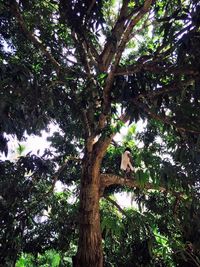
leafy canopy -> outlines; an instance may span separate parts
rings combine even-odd
[[[0,2],[0,151],[7,155],[9,144],[7,134],[15,135],[21,141],[26,133],[39,135],[42,129],[47,129],[50,123],[56,123],[61,130],[49,138],[55,151],[47,150],[42,156],[30,155],[22,156],[16,162],[0,161],[0,172],[1,238],[2,242],[0,258],[3,265],[9,266],[16,261],[22,251],[36,256],[43,253],[46,261],[54,254],[57,264],[71,264],[65,253],[71,256],[76,249],[77,237],[77,202],[70,204],[70,197],[76,198],[79,191],[83,155],[87,149],[87,140],[96,138],[103,142],[118,132],[128,119],[129,124],[143,120],[146,126],[142,132],[136,133],[132,127],[121,145],[111,142],[101,166],[102,173],[112,172],[119,175],[120,154],[127,145],[131,147],[136,170],[135,175],[139,188],[133,190],[118,183],[106,188],[105,195],[110,196],[113,192],[126,191],[134,192],[134,197],[141,212],[131,209],[121,215],[111,204],[102,202],[102,218],[101,222],[107,266],[115,265],[128,266],[133,262],[138,266],[169,266],[193,264],[199,265],[199,242],[197,233],[199,228],[199,168],[200,156],[199,152],[200,84],[199,72],[200,68],[200,6],[197,0],[118,1],[110,0],[89,1],[61,0],[50,0],[18,1],[5,0]],[[52,193],[52,187],[58,179],[66,186],[74,185],[74,192]],[[146,186],[149,182],[155,188],[164,187],[167,192],[147,191]],[[47,219],[43,222],[39,220],[48,207],[52,207]],[[143,147],[138,146],[139,140]]]

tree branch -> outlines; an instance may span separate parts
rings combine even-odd
[[[103,92],[103,97],[102,112],[99,119],[99,129],[103,129],[104,125],[105,127],[106,120],[110,111],[111,101],[110,99],[111,89],[114,79],[116,69],[119,63],[126,44],[133,28],[144,16],[149,10],[150,6],[151,6],[152,0],[146,0],[143,6],[139,11],[137,15],[130,21],[124,33],[123,34],[119,45],[115,47],[110,56],[114,57],[114,61],[112,65],[111,66],[110,71],[107,78],[106,79],[105,86]],[[127,2],[124,8],[125,8],[126,11],[127,6]],[[108,67],[110,63],[109,61],[107,65],[106,68]],[[112,60],[111,58],[110,61]]]
[[[67,165],[69,160],[80,161],[81,163],[82,159],[77,158],[73,157],[69,157],[63,164],[63,165],[59,167],[59,168],[53,176],[52,179],[52,183],[51,187],[47,193],[45,194],[47,195],[53,192],[55,185],[59,178],[59,177],[61,174],[65,169]]]
[[[180,126],[175,123],[176,122],[171,121],[171,118],[165,115],[166,116],[162,116],[157,114],[152,111],[144,104],[139,102],[140,101],[133,100],[134,104],[141,108],[149,117],[162,122],[169,125],[173,126],[176,129],[181,132],[188,132],[196,134],[200,134],[200,130],[198,130],[190,129],[184,126]]]
[[[66,26],[71,28],[72,33],[75,32],[78,37],[79,45],[80,45],[85,48],[86,53],[88,57],[95,67],[96,65],[97,67],[99,60],[99,55],[97,50],[95,46],[92,42],[90,37],[92,33],[93,32],[89,32],[89,36],[87,39],[88,33],[87,26],[85,25],[81,25],[79,22],[79,25],[75,27],[72,26],[71,18],[68,14],[73,11],[69,1],[64,0],[60,0],[59,2],[60,10],[60,16],[64,18],[63,23],[67,24]],[[86,12],[84,20],[85,21],[84,23],[88,22],[90,18],[90,13],[94,7],[97,1],[93,0],[88,2],[88,9]],[[76,13],[75,16],[79,16]],[[76,41],[75,44],[76,46]]]
[[[192,84],[190,83],[193,82],[193,79],[190,79],[190,80],[182,82],[175,83],[175,82],[172,83],[167,85],[160,88],[158,88],[150,92],[142,94],[140,94],[134,98],[134,101],[145,99],[151,99],[157,97],[161,95],[167,94],[172,92],[172,93],[180,90],[181,91],[186,87]]]
[[[97,143],[96,143],[94,147],[95,147],[96,151],[97,151],[100,158],[102,159],[106,152],[106,151],[112,140],[116,134],[116,132],[115,132],[111,133],[112,134],[106,136],[102,135],[99,139]],[[125,114],[122,114],[119,119],[121,122],[125,123],[130,119],[129,115]]]
[[[52,183],[51,189],[49,190],[47,194],[51,193],[52,192],[53,192],[55,185],[58,180],[59,177],[63,171],[66,167],[68,163],[68,160],[65,162],[64,163],[57,171],[52,178],[53,182]]]
[[[57,71],[61,69],[61,67],[60,63],[56,61],[56,60],[48,50],[47,47],[44,46],[40,39],[28,30],[24,20],[19,10],[19,7],[16,1],[14,0],[12,0],[10,6],[11,11],[14,16],[16,19],[21,29],[24,34],[35,46],[36,47],[48,58]]]
[[[117,208],[123,215],[127,216],[126,212],[122,209],[118,203],[108,196],[104,196],[104,198]]]
[[[133,176],[130,178],[125,178],[118,175],[112,174],[101,174],[100,177],[101,190],[101,194],[103,194],[105,188],[110,186],[113,185],[118,185],[127,186],[130,188],[139,188],[149,190],[157,190],[163,192],[167,191],[166,190],[166,188],[161,186],[157,186],[151,183],[146,183],[144,184],[146,185],[142,186],[135,180]],[[171,190],[171,194],[175,196],[182,196],[183,194],[182,192],[172,191]],[[168,192],[170,192],[169,189]]]
[[[84,45],[87,51],[88,56],[93,64],[95,65],[93,66],[97,66],[100,60],[99,55],[97,50],[93,44],[93,43],[88,40],[88,38],[86,38],[86,34],[83,30],[84,41],[83,45]]]
[[[124,33],[123,34],[122,38],[119,45],[117,49],[117,52],[115,56],[115,61],[114,65],[117,66],[120,60],[126,44],[129,40],[129,38],[133,29],[138,22],[142,19],[149,10],[152,3],[152,0],[146,0],[143,6],[135,17],[131,20],[126,29]]]
[[[122,185],[127,186],[131,188],[141,188],[141,187],[134,178],[133,176],[130,178],[125,178],[121,176],[113,174],[102,174],[100,175],[101,183],[101,187],[103,188],[108,187],[112,185]],[[145,185],[145,189],[156,189],[160,191],[165,191],[167,190],[163,187],[157,187],[154,185],[150,183],[146,183]]]
[[[86,135],[87,137],[91,137],[92,130],[91,129],[91,125],[88,118],[87,113],[88,112],[84,109],[81,109],[83,117],[83,120],[85,124],[85,129]]]
[[[146,13],[150,7],[152,0],[146,0],[143,6],[139,8],[138,7],[134,8],[130,14],[128,14],[128,7],[129,1],[125,0],[123,2],[123,3],[119,16],[112,30],[111,35],[108,39],[108,40],[101,55],[100,54],[101,59],[100,70],[105,71],[107,70],[114,56],[115,56],[115,62],[119,61],[121,57],[121,55],[119,55],[119,52],[123,52],[125,44],[126,44],[129,39],[130,34],[133,28],[143,17]],[[136,14],[137,12],[137,15],[132,19],[131,19],[135,13]],[[116,51],[118,51],[118,55],[117,57],[116,55]],[[120,41],[120,45],[118,45],[119,43]],[[118,57],[119,59],[116,58]]]
[[[111,36],[109,36],[105,45],[103,51],[100,56],[101,62],[100,60],[99,69],[102,71],[106,71],[108,68],[116,51],[117,45],[117,44],[119,41],[120,40],[125,28],[125,24],[127,20],[128,12],[128,8],[129,0],[123,0],[122,8],[121,8],[119,16],[111,32]]]
[[[142,26],[142,27],[130,34],[129,39],[128,37],[128,41],[129,41],[133,38],[143,30],[151,25],[151,20],[149,23],[149,20],[150,12],[147,18],[146,18]]]
[[[155,62],[149,62],[145,64],[142,62],[143,63],[138,63],[124,67],[118,67],[116,71],[115,72],[115,76],[124,75],[129,75],[137,73],[141,71],[146,71],[154,73],[165,74],[174,74],[174,75],[178,74],[182,74],[194,76],[199,76],[200,73],[198,69],[195,67],[191,65],[181,67],[173,66],[164,67],[162,66],[156,65]]]
[[[80,58],[80,62],[81,61],[86,72],[89,77],[91,77],[91,71],[87,56],[87,55],[84,45],[83,38],[78,35],[78,34],[73,31],[72,34],[72,36],[74,40],[75,46],[76,46],[79,53]]]
[[[171,45],[170,48],[166,49],[168,48],[166,47],[170,45],[164,41],[166,40],[164,38],[162,45],[160,45],[157,49],[154,54],[156,58],[157,57],[161,57],[163,58],[170,54],[173,50],[174,52],[175,47],[177,44],[176,42]],[[172,38],[171,36],[171,40],[178,40],[178,42],[180,41],[180,37],[178,37],[182,35],[182,34],[187,32],[192,28],[193,24],[191,23],[192,24],[187,24],[186,27],[174,34]],[[166,50],[162,53],[159,53],[163,50]]]

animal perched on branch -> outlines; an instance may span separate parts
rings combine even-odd
[[[127,147],[121,157],[121,163],[120,168],[123,172],[124,170],[126,174],[130,174],[132,170],[133,172],[134,168],[132,165],[131,149]]]

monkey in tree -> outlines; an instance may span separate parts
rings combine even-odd
[[[127,147],[121,157],[121,162],[120,169],[125,172],[126,176],[130,177],[132,171],[134,171],[134,169],[131,162],[132,162],[131,149]]]

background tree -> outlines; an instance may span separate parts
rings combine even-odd
[[[135,192],[139,206],[145,203],[147,215],[152,211],[156,218],[153,225],[151,216],[146,218],[140,236],[136,238],[136,233],[130,229],[130,245],[125,246],[124,251],[132,251],[128,261],[133,262],[141,246],[146,252],[152,238],[152,230],[146,231],[154,226],[171,241],[175,223],[178,230],[172,248],[171,260],[198,264],[199,245],[194,232],[198,228],[199,172],[199,69],[200,65],[199,48],[200,39],[199,30],[200,22],[199,18],[200,8],[198,1],[192,0],[155,1],[151,0],[139,1],[113,1],[109,0],[93,1],[52,1],[48,0],[22,1],[7,0],[0,3],[1,43],[0,49],[1,71],[0,133],[1,151],[7,154],[8,144],[5,134],[15,134],[20,141],[24,136],[25,131],[29,134],[40,134],[41,129],[46,129],[51,121],[60,126],[60,133],[56,133],[51,139],[55,150],[55,155],[47,151],[41,158],[31,155],[20,158],[17,163],[1,162],[1,178],[2,182],[1,203],[3,210],[1,222],[3,226],[2,237],[3,243],[1,257],[5,265],[14,264],[21,250],[28,250],[28,242],[32,247],[29,251],[37,253],[43,249],[52,248],[52,235],[57,249],[68,250],[71,239],[78,240],[78,249],[73,261],[73,266],[103,267],[103,257],[100,209],[99,203],[102,196],[123,188],[138,188]],[[130,143],[135,153],[136,181],[127,180],[117,174],[119,166],[110,164],[122,150],[116,147],[116,153],[112,151],[112,139],[125,122],[137,122],[144,119],[147,125],[144,131],[139,137],[144,143],[144,149],[140,151],[134,143]],[[72,208],[66,203],[66,196],[60,198],[51,192],[57,180],[69,185],[73,182],[79,193],[79,210],[73,213],[73,220],[64,219],[65,214],[68,219]],[[53,206],[59,207],[55,214],[53,208],[50,228],[45,224],[41,224],[41,229],[33,226],[41,211],[48,206]],[[155,264],[156,257],[151,260],[150,249],[145,258],[137,259],[137,264]],[[60,223],[55,221],[61,207],[64,214]],[[165,190],[165,194],[148,191],[150,189]],[[76,229],[78,223],[78,238],[75,230],[67,231],[71,228]],[[166,208],[170,208],[166,215],[161,213]],[[178,241],[186,246],[177,248]],[[104,247],[106,252],[110,242],[107,238],[108,242]],[[31,227],[38,231],[31,235]],[[175,222],[169,223],[172,214]],[[164,221],[167,228],[161,231]],[[115,264],[125,264],[121,256],[121,262]],[[129,219],[123,224],[128,227]],[[188,220],[192,222],[192,226],[187,224]],[[36,238],[39,248],[34,244]],[[64,232],[67,236],[62,240]],[[159,206],[154,201],[159,200]]]

